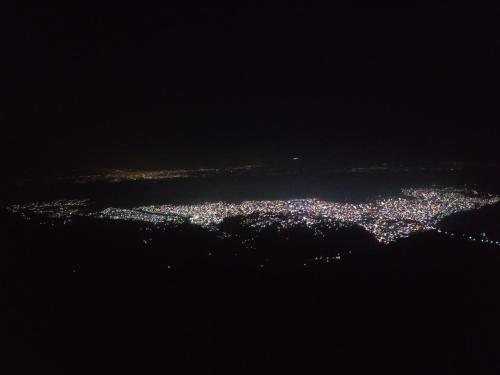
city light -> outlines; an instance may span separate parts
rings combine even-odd
[[[193,205],[154,205],[131,208],[116,208],[112,207],[99,211],[93,211],[88,208],[88,201],[80,200],[60,201],[9,206],[11,211],[20,213],[26,217],[29,212],[44,215],[53,218],[70,218],[77,215],[99,218],[148,222],[153,224],[174,225],[186,222],[219,232],[220,225],[226,218],[241,217],[242,225],[258,231],[271,227],[281,230],[298,226],[306,226],[321,234],[318,228],[323,227],[331,229],[348,226],[357,225],[372,233],[380,243],[389,243],[415,232],[437,229],[437,224],[445,217],[458,212],[476,209],[499,202],[500,197],[491,195],[481,195],[476,192],[460,189],[403,189],[401,194],[396,197],[358,204],[329,202],[313,199],[276,200],[272,201],[246,201],[239,203],[216,202]]]

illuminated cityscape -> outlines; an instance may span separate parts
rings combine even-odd
[[[123,372],[197,375],[362,374],[404,375],[429,374],[500,375],[500,157],[500,3],[441,1],[424,2],[246,1],[78,2],[11,1],[2,10],[1,107],[0,280],[4,374]]]
[[[47,202],[39,202],[22,205],[18,204],[7,207],[9,211],[19,214],[26,219],[30,219],[30,214],[35,214],[54,219],[69,219],[76,215],[82,215],[89,204],[89,200],[64,200],[58,200]]]
[[[380,243],[390,243],[400,238],[404,238],[415,232],[437,229],[437,224],[445,217],[458,212],[477,209],[500,202],[500,197],[491,195],[481,195],[477,192],[460,189],[436,189],[403,189],[400,196],[360,204],[327,202],[316,199],[305,199],[262,201],[246,201],[239,203],[231,203],[219,202],[194,205],[155,205],[132,208],[116,208],[112,207],[99,211],[93,211],[88,208],[88,201],[80,200],[60,201],[9,206],[10,211],[22,214],[27,217],[30,212],[53,218],[68,219],[76,215],[107,219],[149,222],[153,224],[173,225],[186,222],[216,231],[226,218],[241,217],[243,226],[259,231],[270,227],[281,230],[303,225],[313,229],[321,235],[320,227],[332,229],[354,225],[360,226],[372,234]]]

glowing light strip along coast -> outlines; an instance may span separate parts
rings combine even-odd
[[[270,227],[275,227],[279,230],[296,226],[305,226],[313,228],[324,226],[335,228],[340,226],[359,225],[374,235],[379,242],[388,243],[407,236],[414,232],[435,229],[438,222],[445,217],[457,212],[476,209],[499,202],[500,197],[491,195],[480,195],[476,192],[457,189],[402,189],[402,196],[358,204],[329,202],[313,199],[278,200],[270,201],[246,201],[239,203],[231,203],[219,202],[194,205],[158,205],[144,206],[130,209],[116,208],[109,208],[96,212],[82,212],[87,201],[59,201],[35,204],[9,206],[10,211],[22,213],[31,212],[58,218],[68,218],[79,214],[99,218],[141,221],[157,224],[174,224],[184,221],[217,231],[219,226],[226,218],[241,217],[243,225],[259,230]]]

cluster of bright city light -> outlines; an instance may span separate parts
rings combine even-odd
[[[237,204],[221,202],[192,205],[156,205],[140,207],[133,209],[122,209],[110,208],[101,212],[102,217],[118,219],[150,221],[154,223],[167,222],[177,222],[183,218],[192,224],[214,229],[228,217],[243,217],[242,224],[258,229],[274,226],[279,230],[301,225],[313,228],[323,224],[329,227],[357,224],[373,234],[379,242],[388,243],[407,236],[412,232],[435,229],[438,222],[445,217],[454,213],[467,210],[477,209],[500,201],[500,197],[492,196],[481,196],[476,193],[463,190],[443,189],[404,189],[401,197],[378,200],[368,203],[356,204],[328,202],[312,199],[261,201],[247,201]]]
[[[321,227],[336,228],[343,226],[359,225],[374,235],[379,242],[388,243],[407,236],[414,232],[436,229],[437,223],[445,217],[457,212],[476,209],[499,202],[500,196],[481,195],[473,191],[450,189],[403,189],[401,196],[361,204],[328,202],[315,199],[280,200],[270,201],[246,201],[239,203],[229,203],[221,202],[192,205],[153,205],[129,209],[117,208],[110,208],[97,212],[87,212],[86,215],[102,218],[141,221],[157,224],[173,224],[187,222],[217,231],[221,223],[227,218],[240,217],[242,225],[259,231],[271,227],[281,230],[298,226],[306,226],[316,230]],[[52,212],[49,204],[40,204],[32,206],[11,206],[12,211],[21,211],[29,209],[61,218],[66,210],[71,217],[86,203],[82,201],[57,201]]]
[[[38,202],[26,204],[17,204],[6,207],[11,211],[29,219],[32,214],[42,215],[48,218],[57,219],[69,219],[74,216],[82,215],[84,209],[88,206],[89,202],[88,200],[55,200],[57,201],[43,202]]]

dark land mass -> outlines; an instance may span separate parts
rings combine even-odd
[[[387,246],[379,244],[361,228],[347,228],[318,237],[301,227],[278,235],[272,231],[263,233],[251,249],[232,239],[218,239],[215,234],[191,225],[155,232],[151,243],[144,246],[145,231],[139,224],[78,219],[70,225],[42,225],[2,212],[3,226],[1,272],[8,329],[6,358],[19,373],[42,372],[80,373],[131,370],[144,373],[153,370],[175,373],[234,374],[319,373],[326,370],[354,373],[379,372],[413,374],[432,373],[497,374],[500,370],[499,322],[500,304],[498,297],[500,254],[498,248],[432,232],[417,234]],[[339,255],[342,259],[329,262],[312,262],[313,257]],[[462,220],[477,220],[475,212],[461,215]],[[222,225],[236,226],[236,218]],[[498,211],[498,205],[488,209]]]

